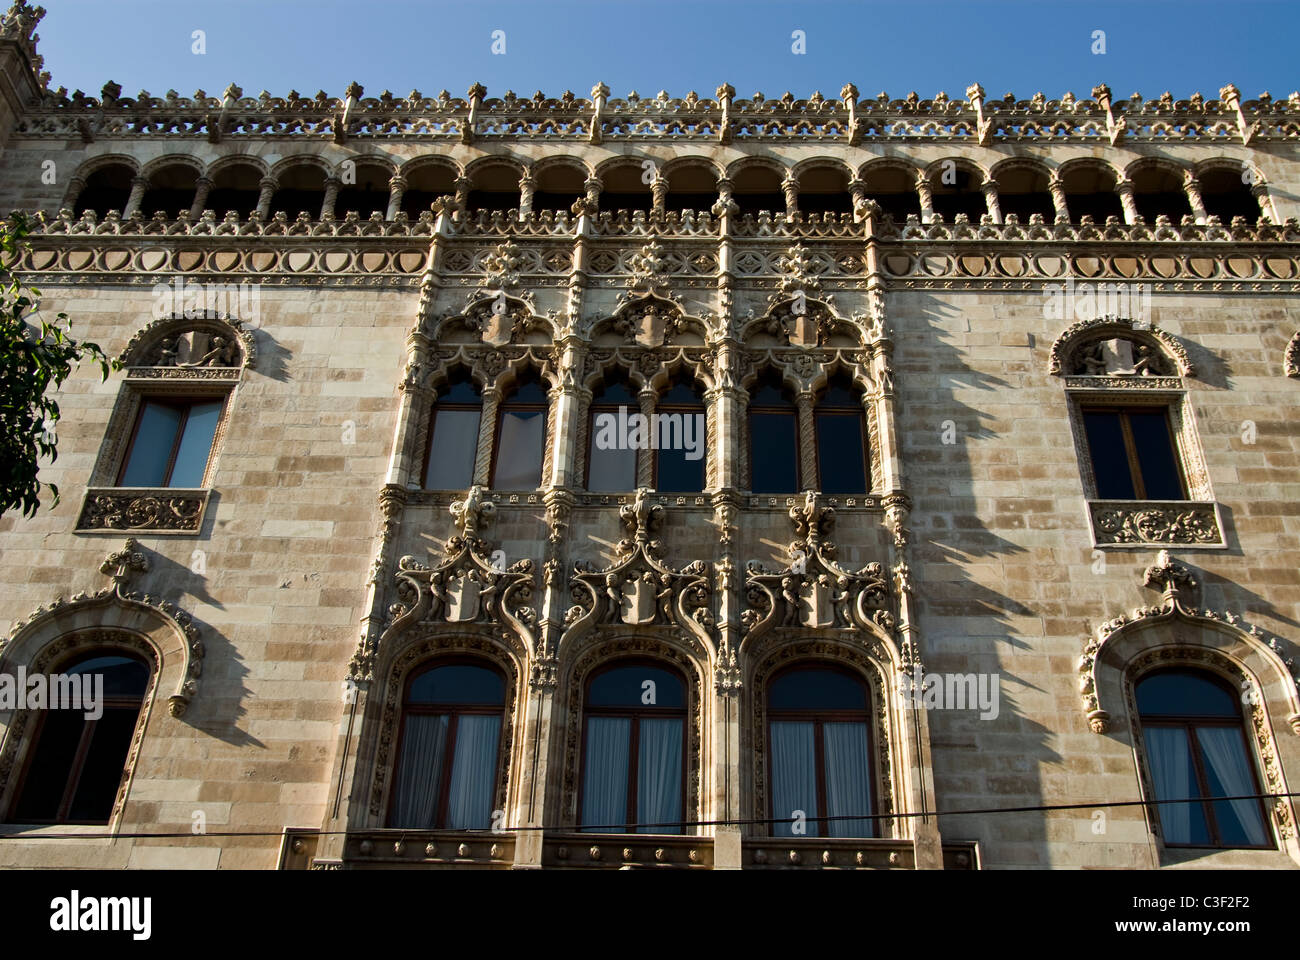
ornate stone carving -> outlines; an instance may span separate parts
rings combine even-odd
[[[200,531],[209,494],[207,490],[184,491],[168,488],[122,492],[116,488],[88,488],[77,524],[77,530],[90,531],[120,530],[194,534]]]
[[[1224,541],[1216,503],[1191,501],[1131,501],[1091,500],[1088,506],[1095,545],[1133,545],[1156,544],[1223,546]]]
[[[1155,376],[1174,373],[1188,377],[1195,376],[1195,369],[1182,344],[1176,337],[1152,325],[1144,325],[1127,318],[1107,316],[1076,322],[1065,329],[1053,343],[1049,356],[1049,372],[1054,375]],[[1133,345],[1131,352],[1122,357],[1106,344],[1116,340]],[[1120,370],[1127,361],[1131,369]]]
[[[1283,363],[1285,375],[1289,377],[1300,377],[1300,333],[1296,333],[1289,342],[1284,355]]]
[[[134,335],[118,359],[127,367],[169,368],[165,371],[151,371],[153,376],[192,376],[211,368],[229,368],[240,369],[253,366],[256,359],[256,342],[252,332],[244,327],[242,320],[227,316],[192,319],[179,314],[153,321]]]

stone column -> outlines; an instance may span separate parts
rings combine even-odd
[[[189,213],[190,221],[197,221],[205,208],[214,182],[206,177],[199,177],[196,181],[194,198]]]
[[[525,174],[519,181],[520,196],[519,213],[521,218],[532,214],[537,180],[529,174]]]
[[[501,389],[494,385],[483,391],[483,402],[475,464],[473,483],[490,489],[491,481],[493,444],[495,436],[498,407],[502,399]]]
[[[467,177],[457,177],[454,182],[455,191],[454,200],[456,209],[454,219],[462,219],[468,215],[469,197],[473,182]]]
[[[1267,183],[1261,176],[1251,187],[1251,192],[1259,205],[1263,218],[1270,223],[1279,223]]]
[[[268,176],[261,179],[259,183],[259,196],[256,210],[260,219],[264,221],[269,219],[271,215],[270,207],[273,200],[274,193],[278,188],[278,179]]]
[[[654,484],[654,458],[656,451],[647,449],[642,449],[637,451],[637,465],[636,474],[638,487],[652,488]],[[651,388],[645,388],[637,394],[641,413],[645,419],[647,432],[648,431],[657,400],[657,393]]]
[[[1137,222],[1138,213],[1133,190],[1133,182],[1127,179],[1117,181],[1115,188],[1121,202],[1126,223],[1131,225]]]
[[[340,180],[334,177],[330,177],[325,180],[325,188],[323,200],[320,212],[320,221],[334,218],[337,199],[341,184]]]
[[[855,222],[862,222],[865,216],[863,208],[866,200],[866,183],[857,177],[853,177],[848,183],[853,209]]]
[[[793,220],[798,214],[798,197],[799,183],[792,173],[787,173],[781,184],[785,199],[786,207],[786,217]]]
[[[1068,223],[1070,219],[1066,194],[1064,188],[1063,180],[1056,176],[1052,176],[1048,185],[1054,208],[1056,222]]]
[[[1199,180],[1187,172],[1184,181],[1184,189],[1196,223],[1205,225],[1208,215],[1202,197]]]
[[[579,339],[572,337],[564,340],[559,346],[560,359],[559,368],[560,386],[552,392],[554,398],[551,411],[554,425],[550,476],[544,479],[544,484],[565,489],[574,485],[576,461],[576,442],[579,430],[578,417],[580,404],[577,374],[582,369],[585,350]]]
[[[652,194],[652,212],[654,217],[661,218],[666,215],[666,201],[669,185],[667,179],[660,173],[656,171],[656,175],[650,185]]]
[[[74,210],[77,202],[86,185],[86,181],[80,177],[74,177],[69,180],[68,188],[64,199],[63,206],[70,210]]]
[[[390,193],[386,216],[386,221],[393,221],[401,210],[401,206],[407,182],[401,175],[394,175],[389,179]]]
[[[147,177],[137,176],[132,179],[130,193],[122,214],[122,219],[129,219],[138,211],[146,191],[149,187],[149,181]]]
[[[998,185],[996,180],[990,177],[984,180],[981,186],[988,213],[996,225],[1003,222],[998,193]]]
[[[932,189],[929,179],[923,173],[918,175],[916,182],[916,189],[921,210],[921,219],[924,224],[933,222],[934,214],[932,198]]]
[[[800,462],[800,488],[806,490],[820,490],[817,468],[814,412],[813,414],[814,398],[811,391],[800,391],[796,399],[798,422]]]

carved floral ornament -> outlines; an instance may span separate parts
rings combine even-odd
[[[1176,337],[1152,325],[1121,317],[1106,316],[1077,322],[1066,328],[1054,342],[1049,355],[1049,373],[1058,376],[1078,376],[1116,379],[1195,376],[1195,369],[1181,341]]]
[[[398,600],[388,607],[387,626],[379,638],[378,649],[391,649],[408,630],[442,624],[489,625],[499,630],[504,640],[528,661],[535,659],[537,616],[532,604],[535,583],[533,559],[524,558],[507,567],[502,553],[480,534],[493,520],[496,510],[494,502],[486,498],[482,487],[474,486],[450,507],[457,532],[445,543],[443,560],[431,567],[411,556],[401,557],[394,580]],[[355,682],[372,679],[377,649],[364,641],[351,663],[350,676]]]
[[[1194,642],[1182,639],[1181,631],[1175,628],[1176,651],[1192,655],[1214,653],[1234,663],[1251,685],[1242,697],[1255,704],[1263,700],[1259,687],[1266,673],[1279,680],[1288,713],[1287,720],[1295,733],[1300,736],[1300,700],[1295,662],[1280,640],[1243,621],[1236,613],[1194,608],[1190,602],[1199,587],[1190,570],[1164,550],[1159,552],[1155,563],[1144,570],[1144,585],[1162,592],[1160,604],[1142,607],[1105,621],[1086,639],[1078,665],[1079,687],[1083,708],[1093,733],[1104,734],[1111,730],[1114,705],[1108,698],[1121,696],[1117,677],[1129,669],[1130,662],[1151,648],[1151,641],[1144,641],[1140,635],[1149,626],[1166,626],[1197,631],[1201,639]],[[1247,657],[1253,664],[1238,662]],[[1246,650],[1234,650],[1241,643]]]
[[[191,318],[177,314],[153,321],[137,332],[120,355],[120,361],[135,376],[143,375],[186,378],[220,378],[224,374],[236,376],[243,368],[255,366],[256,343],[252,332],[244,326],[243,321],[228,316]]]
[[[1284,354],[1284,372],[1287,377],[1300,377],[1300,331],[1289,342]]]
[[[92,594],[80,592],[67,601],[61,596],[14,624],[7,640],[0,644],[0,669],[8,669],[14,663],[33,664],[43,648],[67,632],[64,627],[74,623],[86,623],[108,630],[123,630],[146,638],[160,667],[166,668],[175,656],[181,658],[177,690],[168,700],[169,713],[174,717],[182,717],[197,692],[205,651],[199,632],[190,615],[169,601],[127,588],[136,575],[149,572],[149,559],[134,539],[127,539],[122,549],[109,554],[100,566],[100,572],[111,578],[113,584]],[[161,646],[157,630],[161,624],[172,641]]]

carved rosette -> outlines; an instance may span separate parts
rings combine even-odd
[[[208,490],[185,491],[168,488],[153,490],[132,490],[124,492],[119,488],[88,488],[77,524],[77,531],[147,531],[151,532],[196,533],[200,530],[208,497]]]
[[[1224,541],[1216,503],[1192,501],[1089,501],[1088,506],[1095,545],[1145,545],[1224,546]]]

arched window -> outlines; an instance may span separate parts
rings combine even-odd
[[[529,375],[519,383],[507,400],[500,405],[497,424],[495,467],[493,485],[496,489],[511,490],[535,489],[540,485],[547,421],[547,400],[546,391],[535,375]]]
[[[494,791],[499,769],[499,748],[505,701],[505,680],[496,669],[469,662],[436,664],[414,673],[407,683],[388,826],[416,829],[490,829],[492,822]]]
[[[770,370],[755,386],[748,409],[752,492],[757,493],[792,493],[799,491],[799,439],[795,404],[776,373]]]
[[[865,421],[861,398],[851,382],[841,375],[831,379],[818,401],[815,410],[820,488],[825,494],[864,494],[870,489],[870,474],[865,437]]]
[[[615,380],[605,384],[593,398],[590,407],[590,444],[587,475],[587,489],[593,491],[630,491],[636,488],[637,460],[637,447],[629,442],[629,416],[640,413],[639,405],[625,381]]]
[[[1156,809],[1165,843],[1170,846],[1237,848],[1242,847],[1273,848],[1261,800],[1253,799],[1217,800],[1213,798],[1253,796],[1261,792],[1244,735],[1238,694],[1229,686],[1203,671],[1172,669],[1149,674],[1136,685],[1136,701],[1157,802],[1195,798],[1191,803],[1160,803]]]
[[[108,824],[123,776],[151,671],[142,659],[115,650],[87,655],[56,677],[50,677],[50,698],[54,701],[56,685],[61,691],[81,690],[81,709],[69,709],[67,704],[51,704],[60,708],[41,710],[22,782],[10,819],[18,823]]]
[[[477,388],[467,374],[462,373],[440,389],[433,413],[426,459],[425,489],[467,489],[472,483],[479,434],[482,402]]]
[[[699,392],[689,382],[679,381],[659,399],[654,420],[650,425],[650,447],[657,449],[655,479],[656,489],[662,492],[690,493],[703,491],[705,482],[705,447],[707,435],[705,406]]]
[[[873,784],[869,694],[861,678],[837,668],[817,665],[797,668],[781,673],[769,684],[768,713],[771,775],[771,817],[775,819],[806,817],[806,834],[797,835],[841,837],[870,837],[876,835],[873,819],[832,819],[874,814],[875,792]],[[773,836],[795,836],[792,823],[774,823]]]
[[[685,686],[681,675],[655,664],[630,664],[624,661],[593,676],[587,686],[584,709],[583,768],[579,805],[582,829],[602,832],[681,833],[685,798]]]

